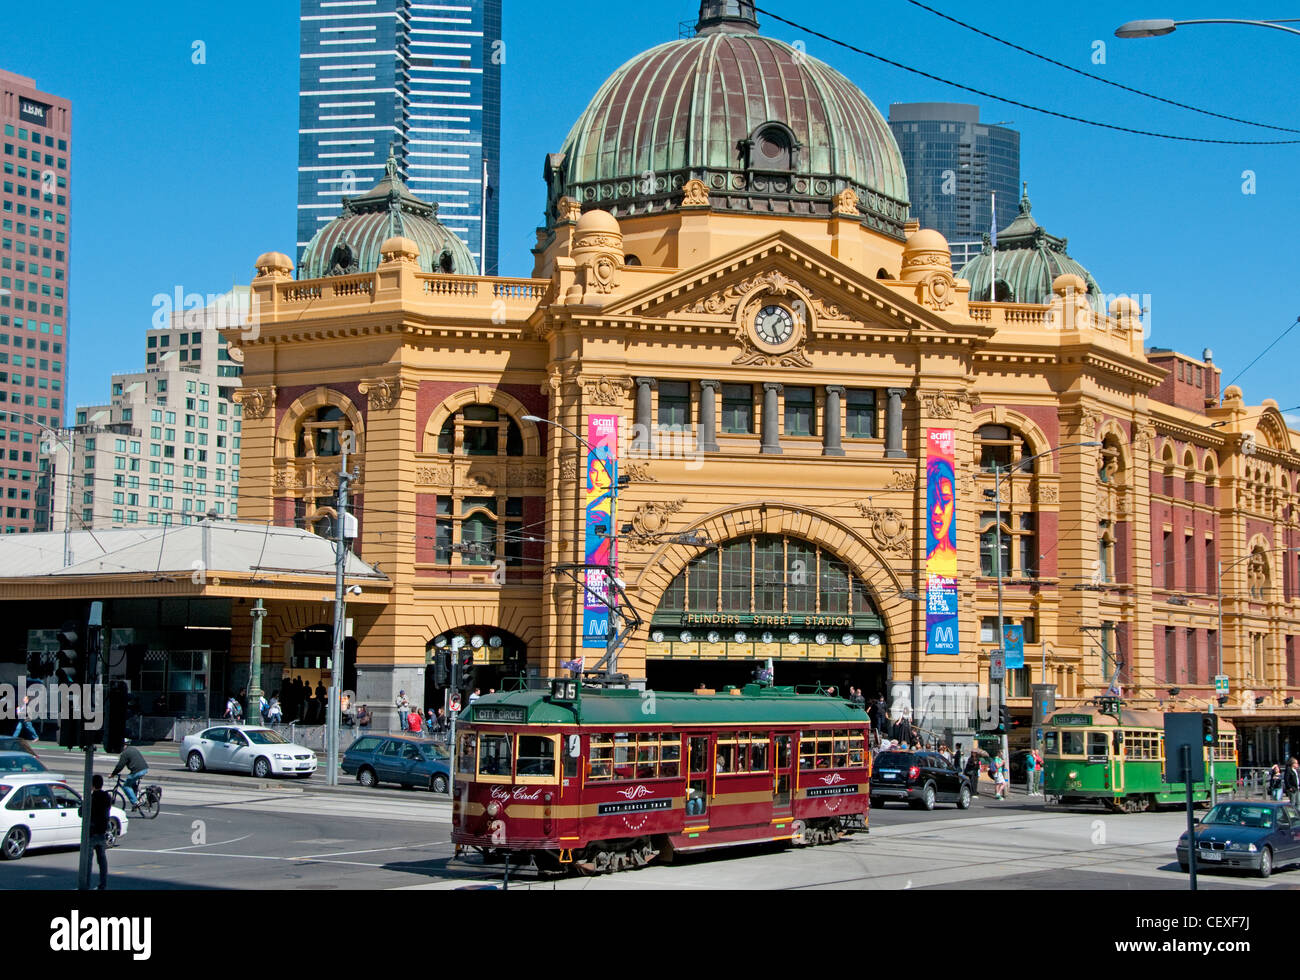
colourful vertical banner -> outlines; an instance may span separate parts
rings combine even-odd
[[[589,415],[587,440],[589,447],[587,460],[585,558],[586,564],[606,566],[600,569],[588,569],[585,574],[583,648],[605,648],[608,640],[609,624],[609,608],[602,599],[613,602],[614,595],[606,569],[613,569],[616,559],[614,496],[617,479],[617,434],[620,419],[617,415]]]
[[[955,437],[952,429],[927,429],[927,547],[926,552],[927,598],[927,654],[959,655],[956,530],[955,525]]]
[[[1024,625],[1005,625],[1003,647],[1006,658],[1005,666],[1009,669],[1024,669]]]

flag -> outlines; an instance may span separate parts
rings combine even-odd
[[[991,191],[991,227],[990,234],[991,240],[990,263],[990,291],[989,302],[996,302],[996,258],[997,236],[996,203],[996,193]]]
[[[584,666],[584,662],[581,658],[576,660],[564,661],[561,663],[561,667],[572,672],[578,673],[582,671]]]

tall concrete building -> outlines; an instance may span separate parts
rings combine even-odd
[[[68,301],[71,134],[71,102],[38,89],[34,80],[0,69],[0,123],[3,127],[3,182],[0,191],[0,457],[1,531],[11,534],[47,530],[48,501],[38,488],[48,460],[41,452],[41,431],[62,426],[68,370]]]
[[[1000,123],[981,122],[977,105],[946,103],[891,104],[889,122],[906,167],[912,216],[924,228],[936,229],[949,240],[954,270],[962,267],[983,249],[983,237],[991,228],[991,194],[997,194],[998,229],[1006,228],[1016,217],[1020,190],[1020,133]]]
[[[206,308],[172,314],[169,327],[146,330],[144,371],[112,375],[110,402],[76,408],[75,423],[52,448],[54,460],[51,527],[61,532],[70,520],[72,530],[145,525],[189,525],[211,513],[219,519],[237,518],[242,410],[232,397],[240,385],[241,363],[233,358],[219,330],[247,316],[249,289],[240,286]],[[72,479],[67,481],[67,450],[73,456]]]
[[[301,0],[299,200],[297,246],[299,258],[318,230],[338,215],[341,200],[372,186],[382,175],[391,152],[405,181],[419,197],[437,205],[440,220],[468,245],[478,268],[493,276],[497,271],[498,239],[497,189],[500,157],[500,77],[504,54],[501,38],[502,0],[466,0],[433,6],[402,0],[359,1]]]

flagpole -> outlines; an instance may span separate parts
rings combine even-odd
[[[990,302],[996,302],[996,256],[997,234],[996,207],[996,192],[991,192],[991,214],[992,218],[991,229],[990,276]]]

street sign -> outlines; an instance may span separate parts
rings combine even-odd
[[[1229,680],[1228,675],[1219,674],[1215,676],[1215,686],[1216,694],[1221,696],[1229,694]]]
[[[1004,650],[994,650],[990,652],[990,679],[996,681],[1005,680],[1006,663]]]
[[[1202,713],[1176,712],[1166,712],[1164,718],[1166,766],[1165,781],[1169,783],[1186,783],[1203,782],[1205,778],[1203,730],[1204,726]],[[1191,748],[1190,753],[1185,758],[1182,750],[1185,745]],[[1185,771],[1185,766],[1190,768],[1190,773]]]

